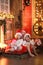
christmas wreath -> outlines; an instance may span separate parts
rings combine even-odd
[[[31,5],[30,4],[30,0],[24,0],[24,4],[27,6]]]

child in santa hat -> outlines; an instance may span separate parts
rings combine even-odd
[[[12,48],[7,49],[6,52],[11,51],[17,50],[21,50],[22,49],[22,45],[21,47],[23,41],[22,36],[22,34],[18,32],[18,33],[15,34],[15,39],[17,40],[13,40],[10,44],[10,47]]]
[[[26,33],[24,36],[24,40],[23,45],[25,45],[26,46],[30,56],[34,57],[34,56],[31,52],[30,48],[32,44],[30,43],[34,43],[30,41],[32,40],[29,38],[31,38],[30,34]]]
[[[15,37],[17,41],[16,42],[17,50],[21,50],[22,48],[23,41],[22,36],[23,35],[19,32],[15,34]]]

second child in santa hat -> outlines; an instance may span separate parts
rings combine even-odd
[[[27,48],[28,52],[30,56],[34,57],[35,56],[31,53],[31,49],[30,48],[32,44],[30,43],[34,43],[30,41],[32,40],[29,38],[31,38],[30,34],[26,33],[24,36],[24,41],[23,46],[24,44]]]

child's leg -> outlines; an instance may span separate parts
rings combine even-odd
[[[27,45],[27,49],[30,56],[34,57],[35,56],[31,53],[30,46],[31,45]]]
[[[37,55],[38,55],[36,51],[36,49],[34,45],[33,50],[34,54]]]

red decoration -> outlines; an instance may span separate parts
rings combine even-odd
[[[25,29],[28,33],[32,34],[32,0],[30,0],[31,2],[30,6],[25,6],[25,9],[23,11],[23,29]]]

